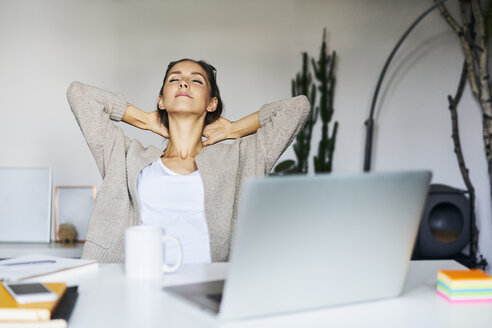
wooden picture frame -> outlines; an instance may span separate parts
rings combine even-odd
[[[74,225],[77,231],[77,242],[84,242],[89,221],[95,201],[97,192],[96,186],[56,186],[55,190],[54,205],[54,238],[55,242],[60,242],[58,231],[60,224],[66,223],[70,223]]]

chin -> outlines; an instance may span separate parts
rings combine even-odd
[[[198,109],[188,105],[187,107],[185,104],[181,104],[178,106],[176,106],[171,109],[166,109],[169,115],[170,114],[178,114],[176,115],[183,114],[191,114],[198,115],[202,114],[205,110],[206,109]]]

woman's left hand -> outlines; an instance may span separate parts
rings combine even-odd
[[[203,131],[203,136],[208,139],[203,142],[203,146],[208,146],[214,144],[223,140],[231,138],[230,135],[232,124],[230,121],[220,116],[216,121],[206,126]]]

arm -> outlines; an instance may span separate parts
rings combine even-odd
[[[131,104],[127,102],[127,107],[122,119],[123,122],[144,130],[148,130],[160,135],[166,138],[170,138],[169,137],[168,129],[161,123],[160,118],[157,111],[149,113],[143,111]]]
[[[235,122],[231,122],[225,118],[221,117],[214,122],[208,125],[204,128],[203,135],[208,139],[203,142],[203,146],[207,146],[226,139],[234,139],[243,137],[248,135],[253,134],[260,128],[259,117],[259,112],[255,112]]]
[[[230,134],[232,139],[243,137],[252,134],[256,133],[260,126],[259,116],[259,112],[255,112],[243,118],[238,121],[232,123],[231,130]]]
[[[113,124],[113,121],[120,121],[126,110],[127,104],[123,96],[114,94],[104,90],[77,82],[72,82],[67,91],[67,98],[73,113],[77,121],[89,147],[96,161],[100,173],[104,178],[107,165],[111,156],[115,143],[119,138],[123,144],[127,143],[126,138],[120,129]]]
[[[255,134],[249,138],[243,139],[241,143],[242,152],[244,153],[244,161],[257,160],[256,165],[262,165],[265,174],[268,174],[275,163],[280,156],[291,143],[297,134],[303,127],[310,113],[310,106],[309,102],[305,96],[298,96],[293,98],[264,105],[259,111],[249,115],[235,122],[231,122],[222,117],[205,127],[203,134],[208,139],[202,144],[205,146],[213,144],[222,140],[240,138],[251,134]],[[248,156],[253,153],[259,153],[263,156]]]
[[[145,113],[134,106],[126,102],[125,98],[121,95],[117,95],[104,90],[77,82],[72,82],[67,91],[67,99],[90,149],[96,161],[99,170],[103,178],[109,161],[114,150],[119,148],[114,146],[116,142],[120,137],[123,145],[127,145],[130,141],[123,133],[120,127],[115,126],[113,122],[123,121],[139,128],[149,130],[161,135],[167,138],[167,130],[161,123],[157,112]]]
[[[256,165],[262,165],[265,174],[269,174],[275,163],[281,155],[289,146],[295,137],[303,127],[309,116],[310,112],[310,105],[308,99],[304,96],[299,96],[280,101],[265,105],[259,110],[259,117],[260,127],[255,135],[250,138],[246,138],[242,147],[243,154],[251,154],[251,152],[256,152],[262,155],[258,157]]]

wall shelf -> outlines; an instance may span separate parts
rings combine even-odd
[[[74,258],[80,258],[82,254],[83,243],[76,243],[75,246],[64,246],[60,243],[50,242],[52,243],[20,243],[0,242],[0,259],[4,259],[16,257],[25,255],[30,254],[38,254]]]

